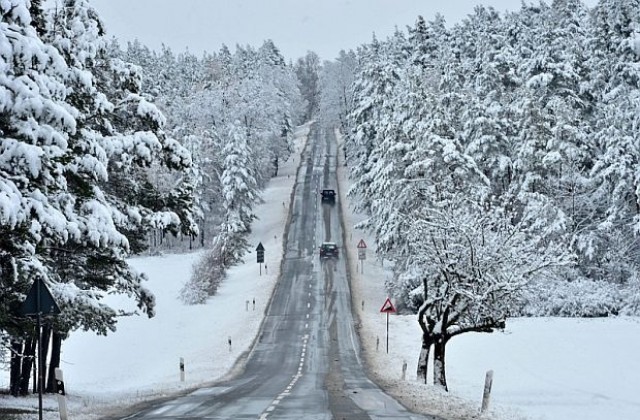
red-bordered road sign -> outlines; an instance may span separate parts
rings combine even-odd
[[[395,307],[394,306],[390,299],[391,298],[387,298],[380,310],[381,313],[395,313],[396,311]]]
[[[361,239],[357,245],[357,248],[360,249],[366,249],[367,247],[367,246],[363,239]]]

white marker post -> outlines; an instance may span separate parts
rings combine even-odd
[[[68,420],[68,413],[65,396],[65,390],[64,386],[63,373],[60,368],[56,368],[54,372],[55,373],[56,387],[57,396],[59,407],[60,420]]]
[[[182,357],[180,357],[180,362],[179,366],[180,372],[180,381],[183,382],[185,381],[185,369],[184,358]]]
[[[492,386],[493,376],[493,370],[489,370],[486,374],[483,396],[482,404],[481,409],[481,413],[484,413],[489,408],[490,396]]]

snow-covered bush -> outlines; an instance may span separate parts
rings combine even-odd
[[[204,304],[209,297],[215,295],[219,286],[226,276],[225,254],[226,242],[219,234],[214,240],[211,249],[207,251],[193,267],[191,278],[181,289],[179,297],[182,302],[189,305]]]
[[[589,317],[598,317],[616,315],[620,313],[623,306],[623,295],[617,288],[612,288],[610,283],[602,281],[594,281],[583,279],[569,282],[564,280],[547,279],[544,281],[536,282],[525,292],[524,303],[520,315],[531,316]]]
[[[636,316],[640,315],[640,279],[637,275],[632,278],[628,282],[622,290],[623,300],[623,304],[619,314],[623,315],[631,315]]]

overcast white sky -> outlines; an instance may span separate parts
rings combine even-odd
[[[500,12],[519,9],[521,2],[516,0],[257,0],[94,0],[92,2],[107,26],[108,34],[125,41],[136,39],[153,49],[159,49],[163,43],[176,51],[188,50],[199,55],[203,51],[216,52],[223,43],[232,48],[237,44],[259,47],[265,39],[272,39],[286,58],[293,60],[304,55],[310,50],[320,55],[322,59],[334,59],[341,49],[348,50],[370,41],[374,32],[379,38],[384,39],[397,27],[403,28],[414,23],[417,16],[421,15],[430,21],[439,11],[451,25],[471,13],[476,4],[492,6]],[[598,0],[583,0],[591,8]]]

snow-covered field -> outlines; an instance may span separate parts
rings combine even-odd
[[[571,419],[605,419],[632,420],[640,417],[640,365],[637,354],[640,344],[640,320],[635,318],[589,319],[510,319],[505,333],[468,335],[454,339],[448,348],[447,367],[451,392],[447,395],[413,378],[420,344],[419,328],[414,316],[390,316],[389,354],[386,350],[385,315],[378,313],[386,297],[383,286],[386,270],[373,256],[371,238],[350,228],[360,217],[344,206],[349,242],[344,245],[351,257],[354,300],[367,360],[377,381],[411,408],[420,409],[451,419],[466,419],[478,417],[486,370],[494,370],[493,390],[489,418],[501,420],[526,419],[566,420]],[[121,319],[116,332],[104,338],[90,333],[75,332],[65,344],[62,364],[68,396],[70,418],[76,420],[96,419],[109,412],[111,408],[134,404],[139,401],[190,389],[219,379],[228,373],[237,358],[249,348],[258,329],[279,271],[282,254],[282,240],[290,196],[299,162],[297,157],[285,165],[264,194],[265,203],[256,209],[259,219],[254,225],[250,243],[264,245],[267,268],[260,276],[253,252],[247,255],[245,264],[234,268],[216,296],[205,305],[183,306],[177,299],[178,292],[191,273],[191,266],[200,253],[136,258],[130,263],[150,276],[149,287],[157,297],[157,316],[152,319],[138,317]],[[37,408],[37,396],[25,399],[1,396],[0,406]],[[370,246],[362,275],[357,259],[356,244],[362,238]],[[45,396],[45,420],[58,419],[57,403],[54,397]],[[181,357],[185,360],[186,382],[180,382],[179,362]],[[344,168],[340,166],[342,204],[346,187]],[[9,372],[1,371],[0,388],[7,389]],[[299,151],[303,144],[305,130],[299,130]],[[402,379],[402,364],[407,361],[407,377]],[[34,418],[32,413],[22,418]]]

